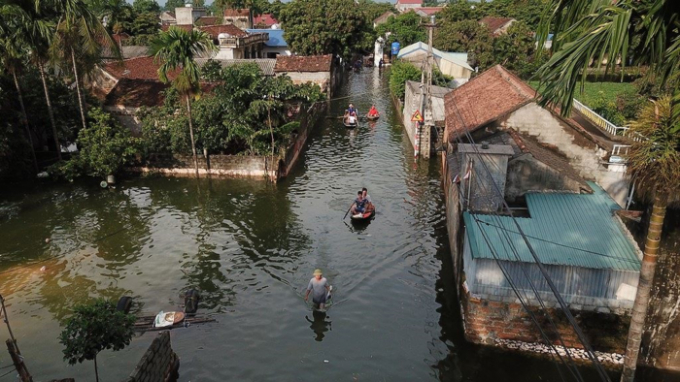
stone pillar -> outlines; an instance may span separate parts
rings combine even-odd
[[[385,44],[384,38],[380,37],[376,40],[374,48],[374,66],[377,67],[379,66],[379,63],[383,56],[384,42]]]

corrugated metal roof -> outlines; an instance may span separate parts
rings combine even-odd
[[[253,63],[257,64],[260,68],[263,74],[267,76],[274,76],[274,68],[276,64],[276,59],[228,59],[224,60],[220,59],[211,59],[221,63],[222,67],[226,67],[240,64]],[[196,58],[195,60],[197,64],[201,67],[210,59],[206,58]]]
[[[247,32],[251,34],[256,33],[268,33],[269,39],[265,44],[266,46],[271,47],[287,47],[288,45],[285,40],[283,36],[284,36],[284,30],[280,29],[246,29]]]
[[[543,264],[574,266],[588,268],[639,271],[641,263],[637,255],[638,251],[635,244],[631,241],[620,224],[613,216],[614,212],[620,208],[601,187],[592,182],[587,182],[593,190],[593,194],[545,193],[531,193],[526,195],[530,218],[515,218]],[[522,262],[535,263],[527,246],[510,217],[475,214],[464,212],[466,231],[473,258],[495,259],[486,241],[490,243],[500,260],[517,261],[504,232],[514,246]]]
[[[448,61],[452,62],[471,71],[475,70],[467,63],[467,53],[453,52],[445,52],[440,50],[436,48],[433,48],[433,55],[438,58],[446,59]],[[417,42],[415,43],[400,49],[397,57],[402,58],[419,51],[427,52],[429,48],[428,44],[421,42]]]

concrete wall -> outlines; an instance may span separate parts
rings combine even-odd
[[[183,7],[175,7],[176,23],[178,25],[191,25],[199,18],[208,14],[205,8]]]
[[[173,382],[178,380],[179,358],[172,348],[171,345],[170,335],[168,331],[162,331],[154,340],[134,370],[125,382]]]
[[[468,79],[472,76],[472,71],[468,69],[453,62],[443,59],[437,59],[437,62],[442,73],[446,75],[450,76],[457,80],[464,79]]]
[[[508,161],[507,177],[505,189],[505,197],[508,202],[513,203],[528,192],[535,191],[540,192],[549,190],[554,192],[555,190],[578,193],[582,185],[578,182],[565,176],[556,170],[541,162],[532,157],[531,154],[525,154]]]
[[[550,112],[534,103],[530,103],[510,114],[501,124],[502,126],[512,128],[522,133],[527,134],[533,137],[544,146],[551,147],[565,155],[574,169],[585,179],[594,181],[604,188],[615,201],[623,206],[630,186],[630,179],[625,173],[608,171],[602,164],[606,151],[580,133]]]
[[[301,84],[305,83],[310,82],[314,83],[320,86],[322,90],[330,97],[333,91],[334,84],[332,82],[331,72],[288,72],[284,73],[276,73],[277,76],[283,75],[287,75],[290,77],[294,84]]]
[[[415,135],[416,123],[411,121],[411,117],[416,110],[420,109],[421,105],[421,97],[419,92],[414,92],[407,83],[405,86],[405,94],[403,112],[403,123],[408,137],[413,147],[415,140]]]
[[[464,144],[459,144],[454,155],[460,155],[461,173],[460,185],[462,192],[462,197],[466,200],[465,207],[471,211],[482,212],[497,212],[503,208],[504,195],[499,195],[498,190],[504,193],[507,176],[508,159],[514,151],[509,145],[490,145],[486,150],[478,143],[475,150],[474,145]],[[471,169],[469,179],[464,179],[469,165]]]
[[[320,119],[325,108],[325,103],[317,103],[307,109],[305,105],[291,105],[291,112],[297,113],[296,120],[300,122],[300,126],[297,131],[292,134],[286,148],[273,158],[269,156],[223,155],[209,155],[207,159],[202,155],[198,155],[199,174],[205,175],[209,174],[228,177],[242,177],[280,179],[287,176],[293,168],[306,144],[309,135]],[[133,169],[145,173],[158,173],[167,175],[188,176],[194,176],[195,169],[192,155],[173,155],[171,156],[152,156],[141,168]]]
[[[463,252],[460,244],[462,241],[460,191],[459,184],[452,182],[459,170],[459,166],[458,161],[454,158],[455,154],[448,154],[442,151],[443,181],[443,186],[445,198],[446,214],[446,223],[453,266],[456,289],[458,296],[462,296],[461,289],[463,281]]]
[[[203,156],[199,154],[198,158],[199,174],[206,175],[208,174],[229,177],[275,177],[276,169],[272,170],[272,156],[219,155],[209,155],[208,160]],[[148,159],[144,166],[137,170],[146,173],[158,173],[167,175],[192,176],[195,174],[193,159],[192,155],[174,155],[170,156],[154,156]],[[278,158],[274,158],[274,166],[278,166]]]

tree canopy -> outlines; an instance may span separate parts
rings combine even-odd
[[[293,52],[302,55],[339,54],[347,59],[364,41],[363,33],[366,23],[365,17],[353,0],[294,0],[288,4],[279,16],[285,32],[284,37]]]
[[[377,35],[384,36],[388,31],[390,34],[387,40],[388,44],[396,41],[400,42],[401,46],[406,46],[419,41],[427,42],[427,34],[426,30],[422,25],[422,17],[414,12],[407,12],[394,16],[390,16],[386,22],[381,24],[376,27]]]

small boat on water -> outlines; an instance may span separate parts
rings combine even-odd
[[[373,116],[367,115],[366,118],[369,122],[370,121],[376,121],[380,118],[380,114],[378,114]]]
[[[349,118],[350,117],[347,116],[343,117],[343,123],[345,127],[349,128],[353,128],[357,127],[358,123],[358,118],[355,117],[353,122],[349,122]]]
[[[375,216],[375,208],[374,208],[370,211],[353,215],[350,216],[352,223],[362,223],[371,221]]]

